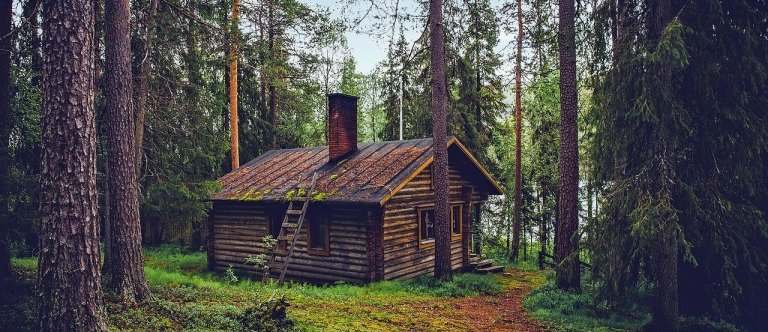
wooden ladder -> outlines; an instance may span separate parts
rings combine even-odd
[[[267,263],[267,267],[264,274],[264,281],[270,276],[269,267],[275,260],[279,252],[284,252],[280,247],[279,243],[282,241],[287,241],[287,252],[284,258],[278,281],[278,285],[282,284],[291,258],[294,252],[295,244],[306,216],[312,193],[316,184],[317,174],[316,171],[312,177],[310,188],[306,191],[305,195],[301,195],[301,190],[298,185],[293,189],[293,194],[290,199],[283,221],[281,225],[281,229],[277,238],[278,244],[273,250],[270,258]],[[300,211],[294,207],[297,203],[302,203]]]

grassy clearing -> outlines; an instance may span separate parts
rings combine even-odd
[[[383,331],[418,330],[467,331],[467,325],[451,316],[455,309],[450,302],[454,298],[498,293],[510,283],[494,275],[457,274],[451,282],[438,283],[429,278],[418,278],[400,282],[386,281],[363,286],[340,283],[322,286],[288,282],[282,286],[241,277],[237,282],[228,282],[224,275],[207,271],[205,253],[186,251],[176,246],[145,248],[145,273],[154,297],[139,306],[125,307],[107,293],[107,306],[111,330],[127,331],[166,330],[213,331],[243,331],[247,325],[254,326],[248,314],[275,294],[279,297],[285,296],[290,306],[287,311],[288,318],[295,324],[289,329],[303,331]],[[34,258],[13,260],[15,270],[29,272],[33,277],[37,263]],[[3,320],[34,321],[34,310],[24,313],[25,319],[4,316]],[[26,301],[32,297],[33,292],[28,292]],[[32,326],[17,330],[31,330]]]
[[[207,272],[205,254],[197,252],[179,252],[175,246],[145,249],[145,272],[156,299],[150,302],[149,306],[136,309],[122,310],[116,307],[110,308],[112,325],[121,329],[153,329],[179,327],[187,329],[238,330],[238,318],[245,309],[270,298],[275,291],[288,299],[291,307],[288,311],[289,318],[295,322],[297,330],[314,331],[330,330],[339,331],[384,331],[416,329],[423,330],[461,330],[452,321],[434,315],[432,310],[451,311],[446,302],[440,298],[469,296],[498,293],[502,288],[502,284],[497,277],[466,274],[459,274],[449,283],[436,283],[428,278],[419,278],[402,282],[380,282],[362,286],[341,283],[323,286],[289,283],[279,288],[273,283],[265,283],[244,278],[235,283],[227,282],[223,275]]]
[[[513,288],[529,289],[545,284],[530,295],[525,303],[535,316],[549,322],[553,326],[575,331],[623,329],[639,326],[643,318],[602,317],[597,319],[587,296],[561,293],[549,286],[545,274],[537,272],[515,272],[500,276],[492,275],[457,274],[451,282],[439,283],[425,276],[405,281],[385,281],[362,286],[340,283],[322,286],[288,282],[282,286],[241,277],[235,282],[229,281],[223,273],[213,273],[207,270],[205,252],[185,251],[176,245],[145,249],[145,273],[154,296],[139,306],[126,307],[107,294],[107,306],[111,329],[123,331],[170,330],[210,331],[245,331],[244,326],[258,326],[253,312],[260,309],[264,302],[276,294],[277,298],[285,296],[289,304],[286,317],[293,323],[265,330],[330,331],[464,331],[471,329],[473,321],[457,310],[455,301],[472,300],[481,295],[491,295]],[[0,323],[16,321],[15,330],[32,330],[34,320],[34,272],[37,266],[36,258],[13,259],[13,264],[18,273],[26,277],[10,305],[21,308],[10,314],[17,317],[0,317]],[[514,266],[535,270],[536,260],[517,261]],[[481,301],[495,301],[493,297]]]

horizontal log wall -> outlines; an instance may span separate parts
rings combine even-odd
[[[427,167],[399,191],[385,206],[383,238],[384,264],[384,276],[385,280],[404,279],[423,274],[432,274],[434,270],[434,247],[430,247],[419,249],[417,207],[434,206],[434,190],[430,188],[431,178],[431,167]],[[449,170],[449,184],[450,200],[451,204],[462,203],[462,188],[471,185],[468,181],[464,180],[458,170],[451,166]],[[462,245],[463,240],[459,238],[451,241],[451,260],[453,269],[461,269],[465,266],[464,251],[470,250],[467,244]],[[487,199],[487,192],[474,189],[472,193],[472,202],[483,201]]]
[[[310,209],[297,241],[295,249],[285,278],[296,280],[319,282],[345,281],[355,283],[366,282],[370,280],[369,259],[367,252],[366,227],[366,210],[358,208],[337,208]],[[233,269],[241,273],[261,277],[262,271],[244,263],[249,255],[270,254],[261,244],[262,237],[268,233],[267,214],[269,207],[264,205],[233,202],[215,202],[211,215],[213,237],[212,242],[213,250],[211,255],[214,269],[225,270],[231,265]],[[330,253],[326,256],[307,254],[307,229],[310,213],[330,211]],[[271,267],[272,274],[276,275],[282,266],[282,257],[278,257]]]

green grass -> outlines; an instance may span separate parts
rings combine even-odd
[[[315,285],[288,282],[279,288],[274,282],[265,283],[240,276],[237,283],[227,282],[223,274],[207,272],[205,253],[184,251],[173,245],[145,249],[145,273],[155,298],[142,307],[124,310],[114,305],[110,307],[110,318],[112,326],[119,329],[132,329],[143,330],[175,328],[207,330],[237,330],[239,325],[238,319],[246,309],[266,300],[274,294],[285,296],[290,304],[287,315],[295,324],[295,329],[303,331],[349,331],[436,330],[463,330],[450,318],[436,316],[432,310],[445,311],[453,310],[446,301],[440,299],[499,293],[503,287],[499,277],[488,275],[458,274],[449,282],[439,283],[426,276],[405,281],[385,281],[362,286],[342,283],[327,285]]]
[[[609,306],[604,302],[595,302],[594,291],[589,284],[582,282],[584,289],[582,293],[577,294],[559,290],[554,284],[551,272],[545,283],[527,296],[524,302],[525,307],[530,311],[532,315],[543,320],[564,331],[620,331],[640,328],[650,320],[650,316],[644,308],[636,307],[629,310],[620,310]]]
[[[545,275],[538,272],[515,272],[513,276],[458,274],[449,282],[438,282],[425,276],[403,281],[386,281],[363,285],[340,283],[328,285],[316,285],[288,282],[279,287],[273,282],[265,283],[238,275],[238,282],[228,282],[223,273],[214,273],[207,270],[206,254],[169,245],[144,249],[145,273],[154,297],[137,306],[126,307],[110,294],[106,295],[110,329],[124,331],[167,330],[212,331],[242,331],[245,325],[254,326],[252,312],[273,296],[286,298],[289,304],[287,315],[294,325],[290,329],[301,331],[391,331],[409,330],[430,331],[466,331],[473,324],[458,312],[454,303],[462,298],[496,294],[508,288],[527,288],[544,283]],[[538,317],[563,330],[599,330],[635,328],[643,318],[625,319],[621,317],[597,317],[586,295],[572,295],[544,286],[526,298],[525,305]],[[16,318],[17,322],[34,322],[34,300],[32,288],[37,263],[35,258],[15,258],[13,264],[16,270],[26,276],[27,294],[18,293],[14,301],[31,309],[23,310],[25,317]],[[536,258],[514,262],[513,266],[535,270]],[[1,314],[0,323],[7,321]],[[33,324],[19,323],[22,327]]]

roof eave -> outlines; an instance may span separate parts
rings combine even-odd
[[[495,192],[491,191],[490,190],[489,195],[503,195],[504,190],[495,179],[479,162],[470,152],[455,136],[451,136],[447,143],[447,147],[456,144],[460,149],[483,175],[491,185],[491,190],[495,189]],[[379,205],[383,206],[409,182],[434,161],[434,156],[430,156],[407,177],[379,201]]]

